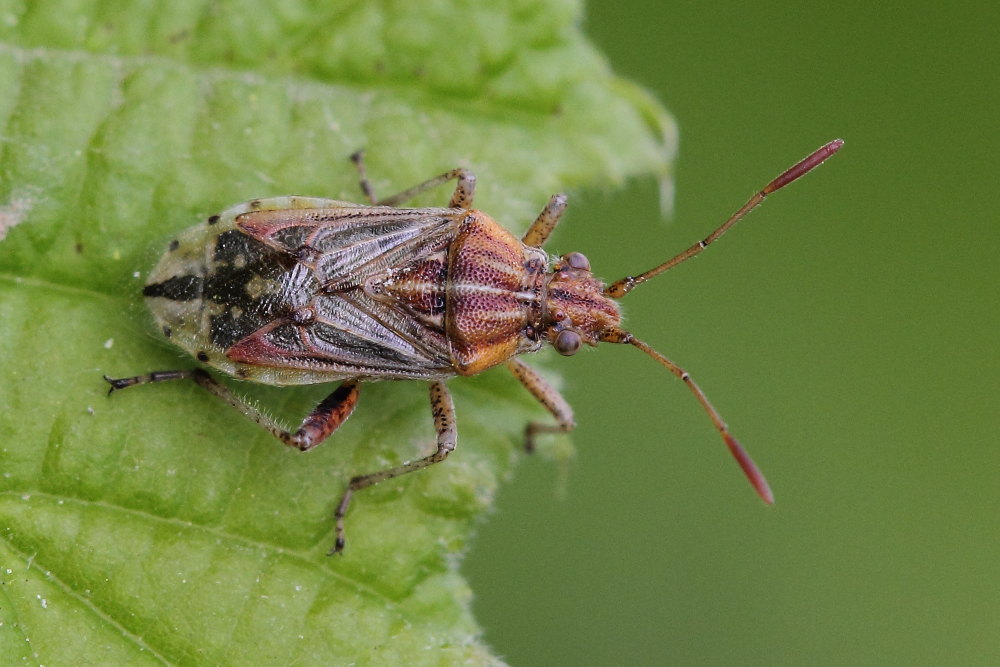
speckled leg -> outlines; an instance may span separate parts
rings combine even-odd
[[[444,460],[456,448],[457,436],[453,400],[444,383],[440,381],[435,381],[430,384],[430,400],[435,429],[437,433],[437,447],[435,452],[423,458],[377,472],[358,476],[352,478],[335,511],[336,531],[335,544],[330,554],[343,552],[345,540],[344,531],[344,518],[352,497],[355,492],[383,481],[422,469]]]
[[[109,395],[115,391],[139,384],[149,383],[181,379],[192,379],[192,371],[180,370],[174,370],[172,371],[154,371],[148,374],[123,378],[112,378],[106,375],[102,376],[110,385],[108,392]]]
[[[157,371],[147,375],[116,379],[105,376],[105,380],[111,385],[109,392],[139,384],[180,379],[189,379],[230,405],[273,435],[284,444],[302,451],[307,451],[320,444],[334,432],[352,413],[358,401],[358,383],[353,381],[344,382],[315,408],[302,422],[296,431],[290,433],[264,413],[238,396],[200,368],[189,371]]]
[[[367,172],[364,162],[364,151],[360,150],[352,154],[350,158],[358,171],[359,175],[359,184],[362,191],[368,200],[373,205],[377,205],[377,200],[373,188],[367,176]]]
[[[567,196],[561,193],[552,196],[522,239],[523,244],[532,247],[541,248],[545,243],[557,225],[567,205]]]
[[[525,429],[525,439],[524,443],[525,451],[531,453],[534,449],[534,439],[537,433],[565,433],[571,431],[576,427],[572,409],[568,403],[555,388],[550,385],[539,373],[526,364],[517,359],[512,359],[506,363],[508,368],[534,397],[549,411],[556,420],[557,424],[547,424],[536,422],[530,422]]]
[[[364,151],[358,151],[350,157],[359,172],[361,189],[371,203],[375,205],[396,207],[432,188],[454,179],[459,180],[448,206],[452,208],[471,209],[473,203],[476,180],[475,175],[469,170],[462,168],[456,168],[387,198],[378,201],[367,175],[364,160]]]

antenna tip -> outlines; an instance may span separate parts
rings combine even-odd
[[[788,169],[763,188],[761,195],[765,196],[785,186],[801,177],[821,164],[839,150],[844,144],[844,139],[836,139],[824,145]]]
[[[728,448],[744,472],[748,480],[762,500],[769,505],[773,505],[775,501],[773,493],[763,474],[746,451],[731,434],[725,432],[723,436]]]

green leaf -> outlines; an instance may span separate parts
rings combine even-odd
[[[138,293],[144,276],[172,235],[237,201],[289,193],[360,199],[347,155],[364,146],[375,187],[386,195],[460,164],[478,173],[477,205],[514,229],[524,229],[552,192],[653,172],[665,177],[674,129],[662,109],[637,88],[615,77],[581,33],[579,2],[511,2],[487,8],[460,2],[217,2],[121,3],[104,0],[0,1],[0,343],[0,664],[277,663],[443,664],[494,661],[469,610],[470,591],[457,569],[475,527],[518,458],[523,424],[544,413],[502,370],[451,383],[458,407],[459,449],[446,463],[361,492],[347,517],[347,553],[330,559],[333,506],[349,477],[430,452],[434,442],[425,386],[418,383],[365,384],[356,415],[328,443],[306,455],[287,450],[240,415],[189,383],[154,384],[107,397],[102,372],[115,376],[194,365],[155,335]],[[279,388],[230,384],[290,423],[296,423],[331,387]],[[422,196],[421,203],[444,203],[449,190]]]

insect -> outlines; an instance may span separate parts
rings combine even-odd
[[[637,347],[685,383],[702,406],[760,497],[769,504],[774,500],[767,481],[688,372],[623,328],[617,301],[635,287],[702,252],[770,194],[807,173],[840,149],[843,140],[829,142],[770,182],[710,235],[654,269],[607,284],[593,276],[587,257],[575,251],[556,258],[541,250],[567,206],[565,194],[553,195],[520,241],[473,205],[476,178],[469,170],[457,168],[388,198],[377,200],[368,181],[361,151],[352,157],[370,205],[296,196],[251,200],[211,217],[172,240],[142,291],[164,335],[205,365],[241,379],[274,385],[342,382],[291,432],[226,388],[203,369],[164,371],[117,379],[104,376],[113,391],[144,383],[188,378],[240,411],[288,446],[306,452],[326,440],[349,416],[357,404],[361,382],[376,380],[422,380],[428,382],[437,449],[425,457],[351,479],[335,511],[335,554],[345,548],[344,518],[353,495],[368,486],[442,462],[456,447],[457,434],[453,403],[444,379],[473,375],[503,363],[554,418],[554,423],[530,422],[525,429],[525,447],[530,451],[538,434],[568,432],[576,426],[571,406],[543,377],[519,358],[548,344],[562,355],[574,355],[584,344],[613,343]],[[453,179],[458,182],[446,208],[398,208],[414,196]]]

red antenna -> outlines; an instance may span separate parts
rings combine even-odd
[[[717,240],[765,199],[770,194],[796,180],[821,164],[840,149],[845,141],[841,139],[836,139],[826,144],[778,176],[752,197],[724,223],[704,239],[660,265],[636,277],[628,276],[608,285],[604,293],[611,298],[618,299],[628,293],[638,285],[701,253],[704,249]]]
[[[638,285],[697,255],[723,235],[769,195],[799,178],[818,166],[840,149],[844,143],[841,138],[826,144],[778,176],[752,197],[720,226],[704,239],[662,264],[636,277],[628,276],[605,287],[605,295],[618,300]],[[685,370],[625,330],[615,328],[603,332],[600,337],[603,342],[630,344],[647,354],[686,384],[706,412],[758,495],[768,504],[774,504],[774,496],[763,474],[746,451],[731,434],[723,419],[700,388]]]

